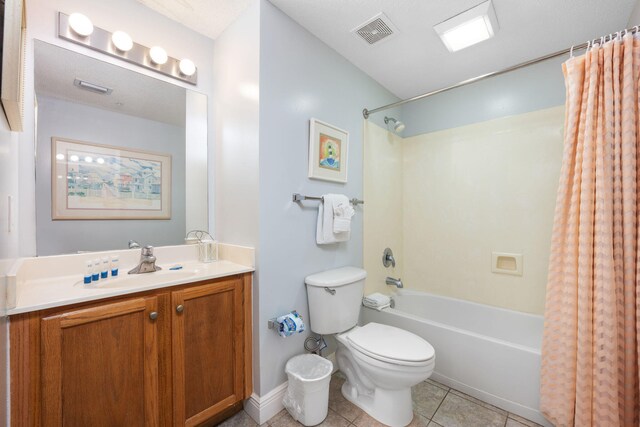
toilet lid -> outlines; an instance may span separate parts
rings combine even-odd
[[[433,358],[435,354],[435,350],[427,341],[416,335],[407,331],[394,327],[386,325],[374,323],[370,323],[355,330],[347,336],[348,340],[356,350],[375,358],[386,359],[391,361],[406,362],[424,362]]]

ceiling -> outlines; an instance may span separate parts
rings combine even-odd
[[[434,25],[478,4],[483,0],[270,0],[273,4],[401,99],[445,87],[464,80],[526,61],[625,28],[636,0],[492,0],[500,27],[494,38],[454,53],[449,53],[433,29]],[[384,12],[399,31],[399,35],[370,47],[350,31],[380,12]]]
[[[250,0],[137,0],[141,3],[153,10],[165,16],[186,26],[192,30],[214,39],[218,37],[230,24],[236,20],[252,1]]]
[[[44,42],[36,41],[35,48],[35,88],[37,96],[47,96],[156,121],[184,127],[186,114],[185,106],[186,100],[186,89],[163,81],[62,48]],[[76,78],[113,89],[111,95],[103,95],[78,88],[73,84]]]

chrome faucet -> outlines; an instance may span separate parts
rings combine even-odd
[[[137,274],[154,272],[162,269],[160,267],[155,265],[156,258],[153,254],[153,246],[145,246],[141,251],[141,256],[139,264],[134,268],[127,273],[130,274]]]
[[[139,243],[137,241],[133,240],[129,240],[128,244],[128,248],[131,249],[137,249],[141,247]]]
[[[390,285],[395,286],[398,288],[403,288],[403,284],[401,279],[396,279],[391,277],[387,277],[385,281],[386,285]]]
[[[394,269],[396,265],[396,261],[394,257],[393,253],[391,249],[387,247],[384,251],[382,259],[383,265],[386,268],[393,267]]]

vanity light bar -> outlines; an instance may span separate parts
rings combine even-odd
[[[118,49],[114,44],[112,40],[112,33],[99,27],[93,26],[93,30],[88,36],[82,36],[71,28],[68,15],[59,11],[58,16],[58,37],[97,51],[126,61],[160,73],[167,76],[189,83],[193,85],[197,85],[197,69],[191,61],[180,69],[181,60],[168,56],[166,61],[162,64],[154,62],[151,58],[150,53],[150,48],[134,42],[129,50],[125,51]],[[184,74],[187,72],[194,71],[191,75]]]

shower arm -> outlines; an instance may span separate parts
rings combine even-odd
[[[410,98],[369,110],[368,108],[363,109],[363,118],[368,119],[371,114],[381,111],[401,106],[408,103],[416,101],[441,93],[464,86],[488,78],[497,76],[522,68],[542,62],[546,60],[567,54],[573,55],[574,51],[588,48],[595,44],[601,44],[607,40],[613,40],[613,37],[623,34],[636,34],[640,29],[640,25],[635,27],[626,29],[595,39],[558,51],[499,70],[481,75],[462,81],[450,86],[415,96]]]

